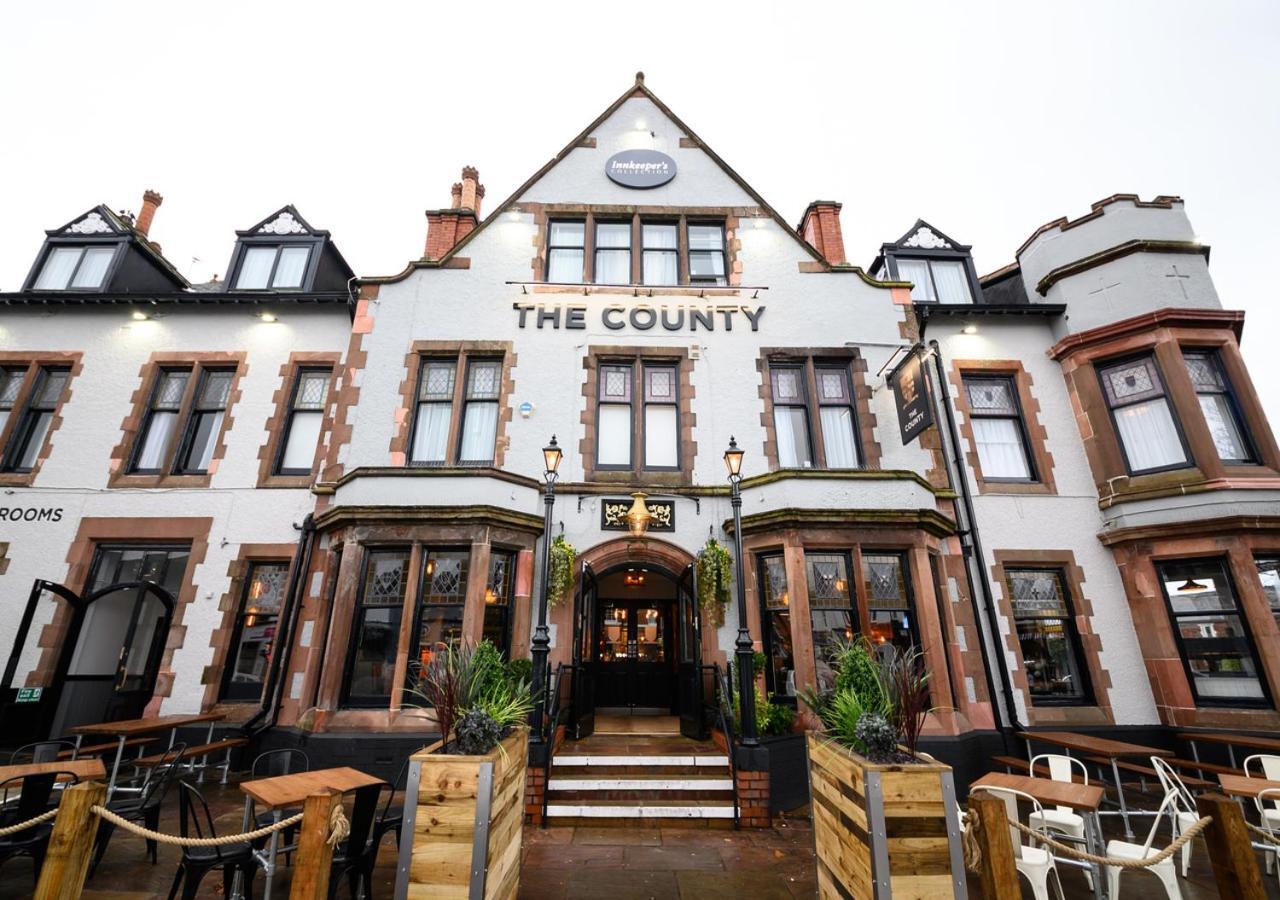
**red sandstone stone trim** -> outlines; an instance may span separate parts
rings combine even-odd
[[[956,407],[962,414],[963,420],[959,426],[959,432],[967,445],[966,458],[975,475],[979,493],[994,494],[1057,494],[1053,472],[1054,460],[1047,448],[1047,432],[1039,418],[1040,404],[1032,392],[1033,379],[1018,360],[953,360],[949,376],[953,389]],[[1017,391],[1022,421],[1028,441],[1026,450],[1032,455],[1038,481],[1023,483],[986,480],[983,475],[972,426],[972,415],[963,381],[966,375],[983,376],[996,375],[1012,378]]]
[[[308,488],[313,476],[324,457],[324,449],[332,421],[331,412],[334,408],[334,395],[336,388],[336,372],[340,357],[338,353],[320,352],[294,352],[280,368],[281,384],[273,395],[274,412],[266,424],[267,439],[258,452],[259,469],[257,486],[267,488]],[[313,369],[330,369],[333,373],[326,398],[320,434],[312,463],[311,475],[281,475],[274,472],[275,463],[285,436],[284,431],[289,418],[291,400],[302,368]]]
[[[344,474],[345,466],[339,461],[342,449],[350,445],[353,429],[352,417],[359,401],[360,389],[355,383],[357,375],[367,365],[368,353],[364,348],[364,336],[372,332],[375,320],[373,308],[380,289],[376,283],[361,285],[344,365],[337,381],[334,413],[329,433],[329,445],[322,465],[320,481],[334,483]],[[327,505],[326,498],[321,497],[318,509]]]

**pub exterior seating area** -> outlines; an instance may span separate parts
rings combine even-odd
[[[232,236],[224,272],[196,282],[162,253],[163,196],[147,189],[139,209],[29,210],[51,222],[21,289],[0,293],[0,597],[0,644],[0,896],[136,885],[142,896],[259,896],[537,897],[713,895],[750,882],[765,896],[978,897],[1280,896],[1280,452],[1240,349],[1246,317],[1216,286],[1182,198],[1117,193],[1033,229],[1007,265],[982,275],[969,245],[909,211],[861,266],[846,255],[840,202],[820,199],[783,215],[637,76],[609,105],[504,199],[491,198],[471,165],[427,213],[422,253],[397,273],[359,273],[300,206],[266,203]]]

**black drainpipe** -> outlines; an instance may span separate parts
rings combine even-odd
[[[960,441],[953,411],[951,406],[940,348],[936,340],[930,340],[929,346],[933,353],[941,403],[943,407],[951,449],[951,460],[955,468],[968,527],[960,532],[965,558],[966,579],[976,615],[982,614],[977,605],[974,579],[971,562],[976,555],[981,575],[977,585],[983,597],[989,634],[997,652],[1000,633],[993,594],[985,569],[985,560],[971,494],[963,460],[959,455]],[[1017,708],[1011,688],[1009,675],[1001,658],[1001,693],[1005,702],[1008,722],[1001,721],[999,704],[994,702],[996,696],[992,660],[984,637],[979,628],[978,641],[983,660],[989,694],[992,698],[995,717],[1005,743],[1006,751],[1010,751],[1010,728],[1025,730],[1025,726],[1018,720]],[[927,310],[921,320],[921,341],[927,324]],[[949,463],[946,467],[950,481],[952,468]]]
[[[313,514],[308,514],[302,523],[295,559],[297,564],[291,573],[281,620],[279,624],[277,650],[271,660],[259,710],[242,727],[247,734],[256,736],[274,725],[280,707],[283,701],[282,673],[286,672],[291,655],[301,599],[301,595],[310,566],[315,538],[315,528]],[[255,727],[265,716],[268,720],[259,727]]]

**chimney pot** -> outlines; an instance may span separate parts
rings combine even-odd
[[[147,237],[156,211],[163,201],[163,197],[156,191],[149,189],[144,191],[142,207],[134,225],[135,231],[143,237]]]
[[[453,184],[451,190],[451,208],[457,209],[461,206],[462,184],[459,182]]]
[[[460,241],[476,228],[479,221],[480,203],[485,193],[484,187],[478,183],[479,174],[474,166],[465,166],[462,171],[462,181],[451,186],[451,204],[449,208],[427,211],[428,228],[424,254],[425,259],[440,259]]]
[[[847,263],[843,242],[840,219],[841,204],[834,201],[813,201],[807,208],[801,222],[799,230],[803,238],[812,246],[832,265],[843,265]]]
[[[478,170],[472,166],[465,166],[462,171],[462,191],[460,201],[461,209],[469,209],[475,212],[478,218],[480,213],[479,202],[483,194],[479,192],[479,177]]]

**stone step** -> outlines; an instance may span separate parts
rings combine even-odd
[[[546,786],[548,791],[613,791],[617,790],[636,791],[733,791],[733,779],[689,775],[677,776],[663,775],[644,777],[582,777],[562,776],[558,774],[549,779]]]
[[[702,767],[728,767],[728,757],[722,754],[619,755],[600,755],[596,754],[584,755],[561,751],[552,758],[552,771],[556,771],[562,766],[568,767],[577,766],[593,767],[604,766],[662,766],[695,768]]]
[[[733,801],[715,800],[704,800],[681,803],[635,803],[604,801],[579,801],[571,803],[549,802],[547,808],[547,814],[549,819],[636,820],[674,819],[679,820],[732,820],[734,815]]]
[[[657,776],[701,776],[731,779],[731,772],[728,766],[653,766],[629,765],[570,766],[553,765],[552,777],[568,777],[609,778]]]

